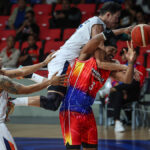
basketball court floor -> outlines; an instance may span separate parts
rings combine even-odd
[[[60,125],[56,124],[13,124],[9,123],[7,125],[15,140],[18,147],[18,150],[65,150],[63,143],[63,142]],[[117,133],[119,134],[114,133],[113,127],[111,126],[106,129],[105,127],[101,126],[97,126],[98,128],[98,133],[99,141],[98,150],[150,150],[150,132],[148,128],[139,128],[135,130],[131,130],[131,128],[130,127],[126,127],[126,131],[123,133]]]

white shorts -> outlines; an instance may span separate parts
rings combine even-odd
[[[53,58],[49,64],[48,62],[48,73],[49,71],[48,75],[48,79],[49,79],[57,72],[59,73],[56,75],[60,75],[62,73],[64,66],[65,62],[68,61],[69,61],[70,65],[72,66],[74,63],[74,61],[77,56],[75,55],[68,55],[70,54],[66,55],[62,54],[62,53],[60,50],[58,51],[53,55],[57,55],[56,56],[54,59]]]
[[[10,149],[13,150],[17,150],[17,148],[13,138],[7,128],[5,124],[4,123],[0,123],[0,150],[6,150]]]

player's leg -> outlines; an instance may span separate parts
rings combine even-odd
[[[41,96],[40,99],[40,106],[43,108],[50,110],[56,111],[59,107],[61,103],[61,102],[65,95],[67,90],[67,88],[64,84],[64,86],[54,86],[52,85],[48,87],[48,92],[47,97],[45,96]],[[60,65],[57,69],[59,68],[59,74],[62,74],[60,75],[64,74],[69,75],[71,68],[68,61],[64,61],[63,64]],[[51,78],[54,73],[58,71],[55,68],[53,71],[49,72],[49,77],[47,78]],[[53,69],[52,65],[49,65],[49,69],[51,70]]]
[[[48,110],[56,111],[59,107],[64,96],[64,94],[63,93],[59,93],[56,91],[51,92],[53,91],[49,92],[48,91],[47,96],[40,96],[40,107],[41,107]]]
[[[17,150],[17,148],[13,138],[7,128],[5,124],[4,123],[0,123],[0,149],[3,150],[9,150],[7,149],[13,150]]]
[[[83,126],[82,133],[81,132],[82,138],[81,136],[82,142],[83,150],[97,150],[98,144],[98,139],[97,130],[96,123],[93,113],[89,113],[91,114],[85,114],[82,118],[82,122]]]
[[[59,115],[61,127],[64,141],[64,145],[65,145],[67,150],[80,150],[81,144],[81,135],[80,130],[81,132],[80,123],[80,118],[82,118],[78,115],[79,113],[67,111],[61,111]]]
[[[55,111],[59,108],[61,102],[66,92],[67,88],[64,86],[50,86],[49,85],[48,90],[47,96],[36,96],[30,97],[16,98],[16,99],[12,101],[15,105],[16,106],[29,106],[42,107],[42,108],[50,110]],[[64,61],[61,66],[57,68],[57,70],[55,69],[49,73],[49,80],[53,75],[54,73],[58,71],[58,68],[60,69],[59,72],[59,74],[69,74],[69,73],[71,69],[71,68],[68,61]],[[50,67],[51,70],[52,68],[51,66],[54,64],[51,64]]]

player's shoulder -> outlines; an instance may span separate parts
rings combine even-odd
[[[100,23],[101,19],[97,16],[94,16],[88,19],[90,21],[99,21]]]

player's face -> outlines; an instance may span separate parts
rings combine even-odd
[[[114,14],[109,13],[108,16],[107,20],[108,19],[107,23],[108,21],[107,27],[110,28],[116,28],[118,26],[120,14],[120,11],[119,11]]]
[[[117,52],[117,48],[112,46],[107,46],[105,47],[106,57],[105,55],[106,60],[111,61],[115,56]]]

